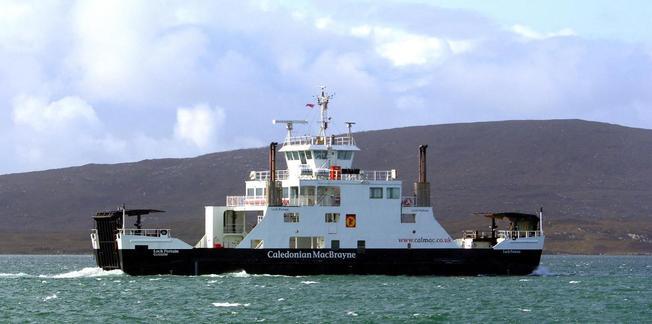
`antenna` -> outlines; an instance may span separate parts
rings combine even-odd
[[[349,140],[353,139],[352,138],[352,133],[351,128],[352,130],[352,125],[357,124],[354,122],[348,121],[344,123],[347,125],[348,133]]]
[[[287,139],[290,139],[292,136],[293,125],[296,124],[305,124],[309,123],[305,120],[272,120],[273,125],[274,124],[280,124],[284,123],[286,124],[286,128],[288,132],[287,135]]]
[[[321,86],[321,94],[317,97],[317,101],[320,106],[321,119],[320,124],[320,132],[319,136],[325,139],[326,135],[326,129],[328,128],[328,124],[330,119],[327,114],[328,104],[333,95],[328,95],[325,91],[325,86]]]

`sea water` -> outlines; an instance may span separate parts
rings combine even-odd
[[[0,256],[0,322],[76,322],[173,322],[196,323],[243,322],[454,322],[600,322],[617,323],[652,322],[652,256],[544,256],[539,269],[530,276],[419,277],[401,276],[287,276],[251,275],[244,272],[190,277],[168,275],[133,277],[118,271],[104,271],[95,267],[92,256],[13,256]]]

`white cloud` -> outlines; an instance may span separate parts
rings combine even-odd
[[[404,67],[412,65],[418,65],[437,64],[442,63],[448,56],[469,52],[475,48],[474,42],[470,40],[450,40],[443,38],[410,32],[400,29],[380,26],[358,25],[350,28],[350,34],[355,37],[362,38],[371,38],[375,45],[375,50],[378,55],[389,60],[395,67]]]
[[[326,29],[330,27],[334,24],[334,21],[329,17],[321,17],[315,20],[315,27],[318,29]]]
[[[361,25],[359,26],[355,26],[350,29],[350,32],[352,36],[359,37],[366,37],[370,35],[372,31],[372,27],[368,25]]]
[[[181,108],[177,109],[177,120],[174,129],[174,134],[176,138],[190,142],[200,148],[207,148],[212,145],[217,141],[217,134],[219,129],[223,124],[225,120],[225,115],[224,110],[218,107],[211,109],[207,104],[200,104],[189,108]]]
[[[554,37],[559,37],[576,36],[576,32],[570,28],[565,28],[560,30],[556,32],[544,33],[536,31],[526,25],[516,24],[511,27],[511,31],[527,39],[536,40],[541,40]]]
[[[19,96],[14,100],[13,115],[13,121],[18,126],[26,126],[36,131],[58,130],[64,128],[78,128],[86,126],[97,126],[99,122],[94,109],[87,102],[80,98],[75,96],[69,96],[53,102],[48,102],[42,98],[27,96]]]

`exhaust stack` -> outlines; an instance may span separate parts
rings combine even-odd
[[[267,188],[267,201],[269,206],[281,206],[281,198],[280,189],[277,185],[276,172],[276,148],[278,144],[275,142],[270,143],[269,156],[269,167],[270,173]]]
[[[428,146],[426,145],[419,145],[419,169],[418,180],[415,184],[414,188],[416,199],[416,206],[421,207],[430,207],[430,185],[427,179],[427,173],[426,171],[427,167],[426,150]]]

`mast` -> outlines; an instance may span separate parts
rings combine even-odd
[[[347,124],[348,133],[348,137],[349,143],[353,143],[352,131],[351,129],[353,124],[354,126],[355,122],[345,122],[346,126]]]
[[[327,112],[328,108],[328,103],[333,96],[331,93],[330,95],[325,92],[325,86],[321,86],[321,93],[317,98],[317,102],[320,107],[320,131],[319,136],[325,140],[326,136],[326,130],[328,126],[330,119]]]

